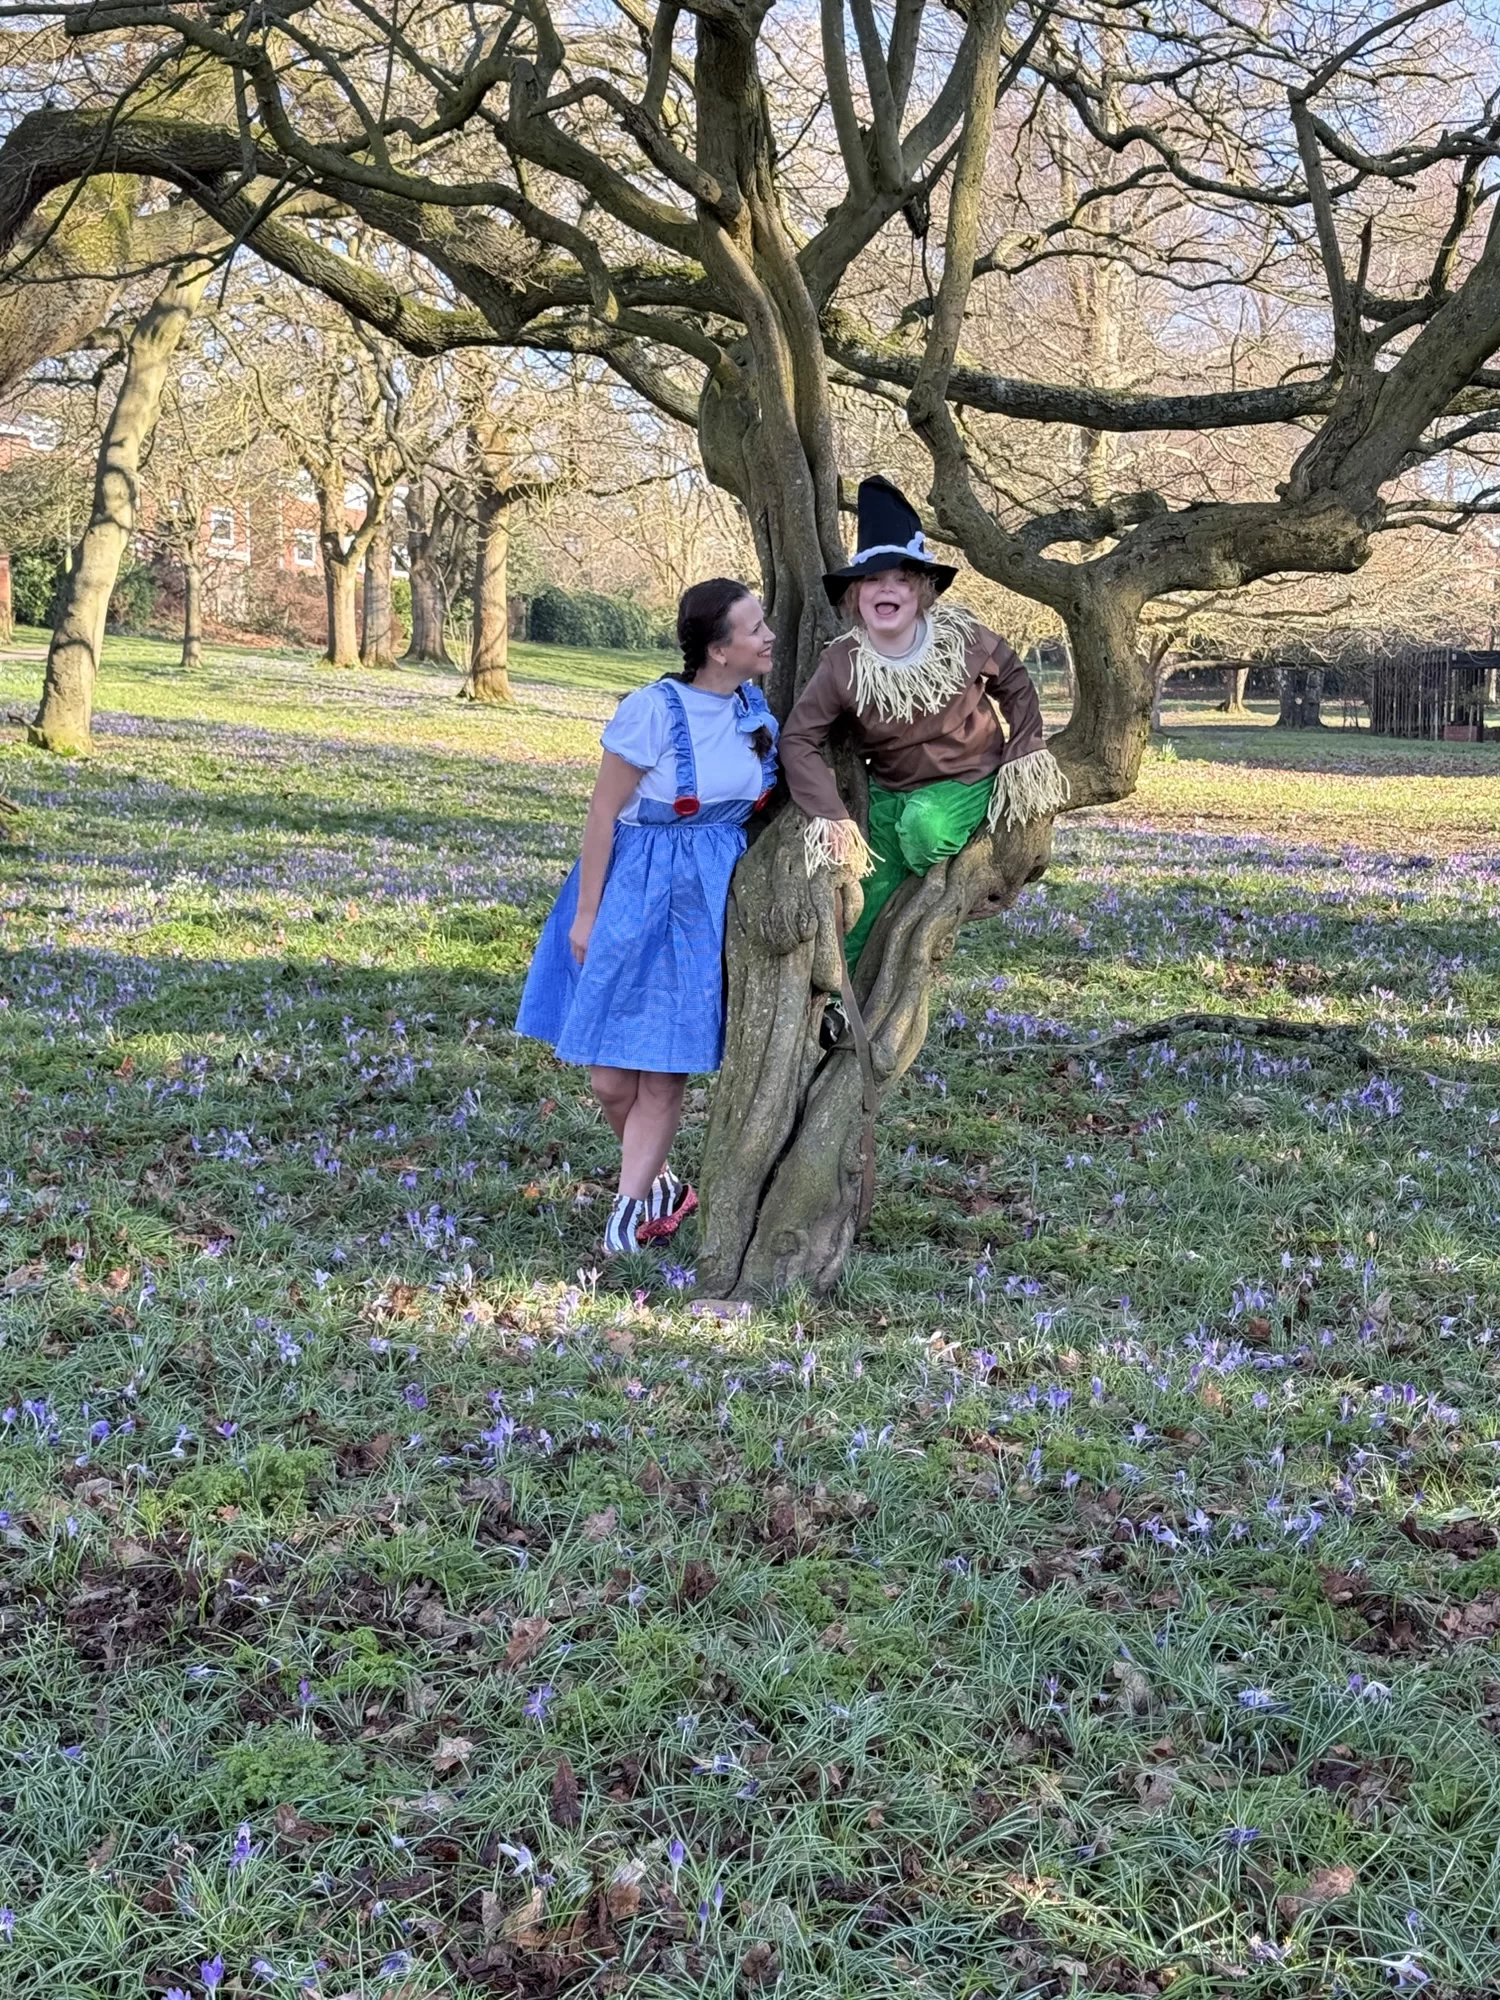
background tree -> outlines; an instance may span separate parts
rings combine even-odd
[[[401,434],[404,396],[400,375],[384,345],[367,333],[358,334],[337,314],[326,310],[293,318],[273,308],[277,338],[262,344],[252,364],[264,423],[278,437],[309,479],[318,510],[317,536],[328,612],[324,664],[343,669],[361,665],[358,586],[365,557],[389,512],[402,472]],[[360,517],[351,523],[353,504],[361,505]]]
[[[1035,603],[1067,628],[1078,690],[1072,720],[1053,744],[1078,808],[1119,798],[1133,786],[1153,700],[1140,618],[1157,599],[1230,590],[1289,571],[1347,573],[1406,508],[1459,516],[1483,504],[1497,387],[1486,371],[1500,335],[1500,255],[1486,174],[1500,133],[1481,18],[1426,0],[1384,18],[1338,8],[1240,20],[1176,2],[1122,26],[1110,6],[1006,16],[995,0],[973,0],[961,15],[904,0],[882,18],[866,0],[819,9],[819,94],[800,100],[791,70],[766,89],[767,8],[757,0],[708,0],[562,18],[541,1],[490,15],[438,3],[392,33],[377,9],[337,0],[315,18],[229,5],[212,15],[114,0],[64,18],[91,53],[67,105],[28,114],[4,145],[0,241],[50,192],[86,174],[139,171],[175,184],[268,260],[418,352],[489,343],[598,357],[661,412],[695,424],[706,474],[746,508],[780,645],[770,693],[783,711],[833,625],[819,580],[841,548],[840,397],[902,403],[938,529],[996,586]],[[752,848],[736,879],[729,924],[730,1041],[709,1138],[701,1277],[722,1291],[836,1277],[857,1221],[863,1089],[851,1049],[820,1054],[815,1027],[838,966],[832,883],[805,879],[795,814],[785,813]],[[879,1079],[898,1076],[922,1044],[930,979],[965,916],[1003,907],[1047,862],[1048,828],[1036,824],[982,840],[886,906],[857,970]],[[1132,274],[1131,312],[1173,359],[1137,385],[1008,372],[968,346],[995,301],[1019,320],[1070,263],[1103,257]],[[1044,499],[1010,430],[1035,424],[1114,443],[1081,456]],[[330,250],[328,216],[351,216],[431,278],[394,284],[381,257]],[[910,292],[868,283],[870,260],[892,261],[903,230],[918,247]],[[172,80],[191,58],[195,97],[173,116]],[[1256,452],[1221,445],[1227,431],[1267,440]],[[1458,458],[1467,471],[1445,482],[1423,468]],[[229,111],[201,112],[208,74]],[[317,207],[271,212],[283,189]]]
[[[465,565],[469,542],[469,525],[462,473],[451,461],[451,448],[428,455],[408,478],[401,495],[411,606],[411,629],[404,661],[453,665],[446,638],[449,609]]]
[[[139,514],[139,459],[154,427],[171,362],[200,300],[213,265],[200,258],[174,269],[156,298],[137,319],[126,341],[124,376],[100,444],[90,516],[69,570],[49,647],[41,703],[29,731],[30,741],[45,749],[74,753],[90,751],[93,695],[110,599]]]
[[[261,503],[274,501],[275,476],[256,455],[262,429],[251,379],[234,366],[207,313],[194,323],[198,337],[191,350],[182,352],[163,392],[161,413],[144,462],[144,486],[153,505],[140,541],[166,556],[180,576],[182,592],[182,668],[195,671],[202,663],[205,585],[228,560],[239,562],[251,552],[232,543],[227,553],[214,540],[211,527],[216,504],[229,498],[231,523],[240,522],[247,537],[252,492]]]

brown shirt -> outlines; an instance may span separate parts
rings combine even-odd
[[[843,819],[849,816],[823,752],[834,723],[842,716],[852,717],[855,745],[867,762],[872,781],[886,791],[906,791],[941,780],[975,781],[1043,747],[1042,712],[1032,681],[1011,647],[993,632],[977,625],[965,653],[968,679],[944,709],[905,721],[883,719],[876,711],[856,709],[852,684],[853,636],[845,635],[825,648],[813,675],[794,705],[780,734],[779,756],[793,800],[811,818]],[[1003,732],[993,704],[998,704],[1010,735]]]

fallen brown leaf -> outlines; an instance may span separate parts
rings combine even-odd
[[[776,1948],[768,1942],[758,1941],[750,1946],[741,1960],[738,1969],[739,1978],[744,1984],[753,1986],[773,1983],[780,1975],[780,1964]]]
[[[644,1871],[640,1862],[622,1864],[604,1890],[605,1907],[610,1917],[617,1920],[628,1920],[638,1913],[641,1900],[641,1882]]]
[[[527,1902],[504,1918],[500,1931],[500,1936],[526,1949],[535,1949],[549,1941],[544,1927],[545,1905],[545,1892],[540,1886],[533,1888]]]
[[[118,1840],[118,1832],[111,1831],[92,1852],[88,1853],[86,1865],[91,1873],[100,1870],[106,1866],[114,1854]]]
[[[511,1630],[511,1635],[502,1657],[502,1664],[507,1668],[519,1667],[531,1660],[540,1649],[551,1629],[550,1621],[540,1616],[524,1616],[514,1619]]]
[[[571,1828],[578,1824],[581,1816],[579,1787],[576,1776],[569,1760],[565,1755],[559,1755],[550,1788],[549,1815],[554,1824],[562,1828]]]
[[[649,1495],[657,1495],[670,1488],[670,1481],[660,1465],[653,1459],[648,1460],[637,1477],[636,1484],[641,1490]]]
[[[441,1736],[431,1754],[431,1761],[436,1774],[445,1775],[468,1762],[475,1752],[476,1745],[467,1738]]]
[[[1355,1869],[1347,1864],[1337,1864],[1314,1872],[1300,1889],[1277,1896],[1277,1910],[1284,1918],[1291,1919],[1308,1910],[1320,1907],[1350,1894],[1357,1880]]]
[[[139,1898],[139,1906],[143,1912],[153,1915],[164,1915],[173,1910],[176,1904],[176,1887],[180,1869],[175,1863]]]
[[[684,1565],[679,1595],[684,1603],[696,1603],[709,1596],[717,1585],[718,1577],[708,1563],[695,1559],[689,1559]]]
[[[1140,1805],[1147,1810],[1157,1810],[1167,1806],[1177,1783],[1177,1773],[1171,1766],[1163,1766],[1151,1772],[1137,1774],[1136,1788]]]
[[[285,1801],[274,1808],[273,1821],[278,1839],[286,1845],[295,1846],[312,1844],[330,1837],[330,1828],[302,1819],[295,1805]]]
[[[613,1505],[601,1511],[588,1515],[583,1523],[583,1535],[585,1540],[592,1543],[606,1540],[615,1533],[618,1521],[618,1511]]]

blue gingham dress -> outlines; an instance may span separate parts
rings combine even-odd
[[[688,716],[675,679],[656,683],[666,696],[677,797],[670,803],[640,797],[638,823],[616,822],[608,872],[583,966],[574,960],[567,938],[577,910],[579,864],[575,863],[544,925],[525,983],[516,1025],[518,1032],[549,1043],[563,1062],[690,1074],[718,1070],[723,1052],[723,932],[730,878],[746,843],[745,822],[776,782],[775,722],[758,686],[746,682],[735,692],[737,730],[748,736],[764,726],[772,735],[772,748],[762,759],[760,795],[699,804],[696,762]]]

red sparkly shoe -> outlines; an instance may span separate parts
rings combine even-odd
[[[673,1236],[681,1224],[698,1206],[698,1198],[693,1187],[686,1182],[679,1184],[676,1202],[672,1209],[654,1219],[642,1223],[637,1230],[638,1241],[642,1244],[662,1242]]]

